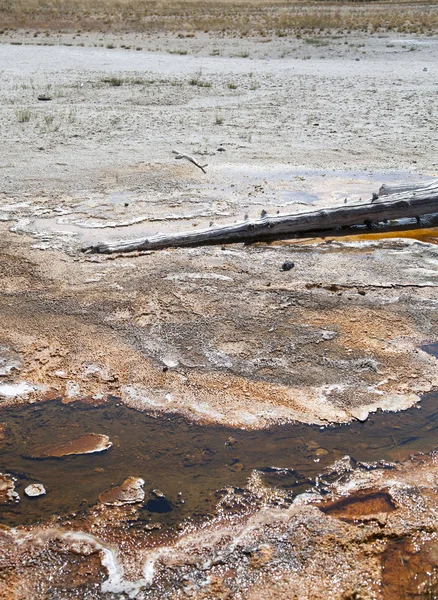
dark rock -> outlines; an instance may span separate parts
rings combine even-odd
[[[50,101],[52,100],[51,96],[50,96],[46,94],[41,94],[39,95],[38,96],[38,100],[41,101]]]
[[[294,262],[290,261],[285,261],[287,262],[284,262],[280,270],[283,271],[290,271],[295,266]]]

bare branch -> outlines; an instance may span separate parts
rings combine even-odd
[[[186,154],[178,152],[179,151],[173,150],[172,151],[174,155],[175,153],[175,159],[185,159],[192,163],[196,166],[204,172],[202,173],[206,173],[205,168],[209,165],[201,165],[192,157]]]

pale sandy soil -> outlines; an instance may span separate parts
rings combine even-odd
[[[438,38],[391,35],[323,38],[324,44],[289,38],[234,40],[202,35],[181,40],[175,36],[102,36],[47,38],[43,47],[31,34],[17,32],[0,44],[2,154],[0,158],[0,258],[1,264],[0,405],[51,397],[116,396],[138,409],[179,412],[198,420],[251,428],[292,420],[321,423],[362,420],[378,408],[405,409],[437,385],[436,360],[418,348],[437,339],[437,245],[400,239],[368,244],[346,243],[195,248],[111,257],[83,255],[80,247],[96,241],[193,228],[258,215],[261,210],[291,212],[370,196],[385,181],[423,181],[437,174],[436,88],[438,77]],[[3,533],[8,553],[3,565],[9,598],[59,598],[63,592],[46,587],[44,570],[47,563],[60,570],[65,549],[71,581],[88,576],[96,588],[82,597],[113,598],[129,592],[136,598],[170,597],[223,598],[262,598],[268,581],[269,597],[290,598],[286,585],[294,586],[296,598],[380,598],[383,552],[398,534],[436,557],[436,525],[436,459],[427,458],[420,483],[416,470],[405,464],[390,482],[379,468],[364,482],[352,475],[345,488],[332,488],[334,497],[359,488],[390,487],[397,506],[387,530],[385,516],[349,525],[299,501],[291,512],[272,507],[275,493],[248,486],[251,509],[227,530],[223,523],[210,524],[218,533],[207,542],[200,531],[184,532],[174,550],[166,549],[162,572],[154,557],[131,549],[129,539],[111,539],[125,572],[111,563],[114,557],[103,542],[59,532],[24,530]],[[74,529],[104,535],[127,514],[96,515],[97,525],[74,523]],[[206,174],[172,156],[175,147],[208,164]],[[415,512],[409,493],[432,498]],[[286,259],[296,264],[290,272],[279,270]],[[23,552],[30,567],[20,571]],[[174,578],[166,589],[159,578]],[[203,556],[189,557],[195,545]],[[16,548],[14,535],[27,540]],[[41,554],[33,541],[43,539]]]

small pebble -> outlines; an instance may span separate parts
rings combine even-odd
[[[233,437],[229,437],[227,441],[225,442],[225,446],[235,446],[233,445],[237,444],[237,440]]]
[[[290,261],[285,261],[287,262],[284,262],[281,268],[281,271],[288,271],[295,267],[294,262]]]
[[[32,484],[26,487],[24,491],[27,496],[31,497],[35,497],[39,496],[44,495],[46,494],[46,490],[42,484],[36,483],[37,484]]]

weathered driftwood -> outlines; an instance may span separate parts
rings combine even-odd
[[[336,228],[400,218],[417,217],[427,214],[438,212],[438,181],[434,186],[429,186],[410,192],[403,192],[380,198],[375,202],[349,204],[302,213],[270,216],[266,215],[261,219],[245,221],[201,230],[168,234],[159,234],[146,238],[114,242],[103,242],[84,249],[85,252],[100,253],[129,252],[139,250],[154,250],[170,247],[195,246],[201,245],[227,243],[252,242],[280,238],[293,234],[329,230]]]
[[[427,182],[415,183],[384,184],[379,188],[379,197],[386,196],[397,193],[417,190],[423,188],[433,188],[438,185],[438,178]]]
[[[176,154],[175,159],[185,159],[187,160],[196,166],[204,172],[202,173],[206,173],[205,169],[208,165],[207,164],[203,165],[199,164],[192,156],[182,153],[179,152],[175,150],[172,150],[173,154]]]

